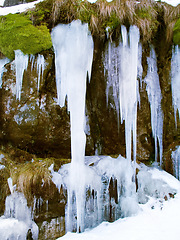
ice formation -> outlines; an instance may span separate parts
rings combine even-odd
[[[174,170],[174,175],[175,173],[176,178],[180,180],[180,146],[177,146],[175,150],[173,151],[172,152],[171,156],[172,158]]]
[[[27,234],[31,232],[33,240],[37,240],[38,238],[38,227],[32,219],[31,211],[28,207],[27,205],[27,201],[22,193],[17,193],[15,190],[15,186],[13,186],[11,177],[10,179],[9,177],[8,182],[11,193],[12,194],[6,197],[5,205],[5,209],[4,216],[0,216],[0,233],[1,239],[18,239],[23,240],[27,238]],[[8,230],[7,228],[8,225]]]
[[[180,49],[178,45],[177,44],[173,50],[171,64],[171,78],[172,96],[172,101],[174,108],[174,114],[176,126],[177,126],[177,112],[180,120],[180,97],[179,93],[180,85]]]
[[[142,50],[139,41],[139,29],[135,26],[131,26],[128,34],[126,27],[122,25],[121,29],[122,35],[122,43],[121,40],[119,44],[116,48],[116,44],[109,41],[108,46],[105,52],[105,61],[104,59],[105,74],[107,77],[107,86],[106,90],[107,104],[110,97],[112,91],[115,108],[117,112],[118,120],[121,119],[121,123],[125,122],[126,153],[126,158],[131,160],[131,143],[133,142],[133,158],[136,162],[136,141],[137,109],[137,105],[139,98],[139,86],[137,78],[142,74],[141,58],[141,54]],[[133,141],[132,139],[131,135],[133,135]]]
[[[67,230],[72,230],[72,214],[73,216],[72,202],[76,201],[77,225],[77,231],[82,231],[84,228],[84,221],[85,197],[85,169],[84,161],[86,138],[84,130],[85,116],[85,105],[86,87],[87,73],[90,80],[93,55],[93,41],[88,29],[88,24],[82,24],[81,21],[77,20],[68,25],[61,24],[54,28],[52,32],[52,40],[55,53],[56,84],[57,88],[58,103],[62,108],[65,104],[65,100],[67,96],[68,110],[70,111],[71,133],[71,169],[69,174],[70,182],[68,191],[67,219],[66,224]]]
[[[24,55],[20,50],[16,50],[15,53],[15,58],[16,74],[16,99],[21,99],[21,93],[23,78],[24,70],[26,70],[28,66],[29,55],[28,57],[28,55]]]
[[[40,83],[40,79],[43,78],[43,75],[45,67],[45,60],[43,55],[38,54],[37,61],[37,65],[38,79],[38,90],[39,92]]]
[[[146,84],[146,88],[150,105],[151,113],[151,119],[152,133],[154,138],[155,144],[155,158],[156,162],[158,158],[158,150],[159,148],[159,152],[160,166],[162,163],[163,143],[163,113],[161,107],[161,101],[162,97],[161,92],[159,81],[159,77],[157,71],[157,63],[155,51],[153,47],[151,47],[150,55],[151,56],[147,58],[148,66],[148,70],[147,75],[144,80]]]
[[[0,89],[2,86],[2,77],[5,70],[4,66],[9,62],[9,59],[7,58],[3,58],[5,59],[0,59]]]

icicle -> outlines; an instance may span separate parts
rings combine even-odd
[[[138,53],[139,33],[139,29],[135,26],[131,26],[129,33],[129,42],[128,39],[128,35],[125,26],[121,26],[122,38],[122,45],[120,46],[121,62],[119,82],[120,108],[121,123],[125,120],[125,127],[126,149],[126,158],[131,161],[131,145],[132,139],[131,135],[133,132],[133,155],[134,163],[136,160],[136,141],[137,109],[137,105],[139,92],[139,88],[137,79],[138,61]]]
[[[31,63],[31,72],[33,70],[34,66],[34,64],[35,56],[31,54],[30,57],[30,59],[29,59]]]
[[[5,59],[0,59],[0,88],[2,88],[2,77],[5,70],[4,66],[10,61],[8,58],[3,58]]]
[[[151,56],[147,58],[148,66],[148,70],[147,75],[144,81],[146,84],[146,88],[150,104],[151,112],[151,119],[152,133],[154,138],[155,144],[155,161],[157,161],[158,153],[158,147],[159,145],[159,150],[160,166],[162,163],[163,143],[163,115],[161,107],[161,99],[162,99],[160,86],[159,81],[159,77],[157,71],[157,64],[156,55],[153,47],[151,47],[150,55]]]
[[[172,101],[174,108],[174,113],[176,128],[177,126],[177,111],[179,114],[179,120],[180,118],[180,96],[179,92],[180,86],[180,49],[177,44],[173,50],[171,64],[171,78],[172,96]]]
[[[24,70],[26,70],[28,66],[29,55],[28,57],[28,55],[24,55],[20,50],[16,50],[15,53],[15,58],[16,74],[16,99],[19,99],[20,101],[21,95],[22,84],[23,78]]]
[[[74,196],[76,203],[77,225],[77,231],[83,231],[84,227],[85,192],[85,180],[84,161],[86,138],[84,130],[85,116],[85,103],[86,87],[87,71],[90,78],[93,55],[93,41],[91,36],[89,33],[87,24],[81,24],[81,21],[77,20],[68,25],[59,25],[52,30],[52,40],[55,52],[56,82],[57,88],[58,102],[60,106],[64,106],[66,95],[68,102],[68,110],[70,111],[71,133],[71,155],[72,157],[70,173],[70,186],[68,190],[67,223],[67,230],[72,230],[72,218],[73,214],[72,203]]]
[[[176,178],[180,180],[180,146],[177,146],[175,151],[172,151],[172,152],[171,156],[173,161],[174,171]]]
[[[43,55],[38,54],[37,61],[37,65],[38,79],[38,90],[39,92],[40,82],[41,76],[43,80],[43,75],[45,67],[45,60]]]

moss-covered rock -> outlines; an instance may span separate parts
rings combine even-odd
[[[37,27],[33,26],[31,20],[27,17],[29,16],[24,16],[20,14],[8,14],[8,15],[0,17],[0,51],[6,56],[10,59],[14,59],[14,50],[20,49],[24,54],[35,54],[47,49],[49,49],[52,47],[51,36],[49,32],[49,31],[45,25],[42,25]]]
[[[176,45],[180,45],[180,19],[178,19],[173,29],[173,41]]]

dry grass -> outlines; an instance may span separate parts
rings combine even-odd
[[[143,0],[138,4],[136,6],[136,15],[135,24],[139,27],[143,41],[145,42],[150,40],[155,31],[157,31],[158,26],[159,24],[157,20],[158,13],[157,10],[157,3],[151,0]]]

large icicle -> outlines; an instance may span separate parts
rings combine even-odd
[[[135,26],[131,26],[129,32],[129,39],[125,25],[121,27],[122,37],[122,44],[120,47],[121,60],[120,65],[119,89],[120,101],[120,109],[121,123],[125,120],[125,129],[126,151],[126,158],[131,161],[131,153],[132,133],[133,135],[133,158],[136,162],[136,145],[137,111],[137,105],[139,93],[139,86],[137,78],[138,66],[138,53],[139,33],[139,29]]]
[[[16,50],[15,53],[15,58],[16,74],[16,99],[19,99],[19,101],[21,97],[21,93],[23,78],[24,70],[26,70],[28,66],[29,55],[28,57],[28,55],[24,55],[20,50]]]
[[[174,108],[175,123],[177,127],[177,111],[179,114],[179,120],[180,118],[180,96],[179,92],[180,88],[180,49],[178,45],[176,45],[174,49],[173,49],[171,65],[171,78],[172,96],[172,101]]]
[[[0,59],[0,89],[2,86],[2,77],[5,70],[4,66],[10,61],[8,58],[2,58],[4,59]]]
[[[73,213],[72,204],[75,196],[77,219],[77,231],[82,231],[84,227],[85,192],[85,180],[84,161],[86,138],[84,130],[85,116],[85,105],[86,87],[87,71],[90,79],[93,54],[93,41],[91,36],[89,33],[87,24],[81,24],[81,21],[77,20],[68,25],[59,25],[52,30],[52,40],[55,52],[56,82],[57,88],[58,102],[60,106],[64,106],[66,97],[67,95],[68,109],[70,111],[71,133],[71,157],[72,157],[70,173],[70,185],[68,189],[67,223],[67,230],[72,230],[72,217]]]
[[[155,161],[157,161],[158,155],[158,145],[159,147],[159,152],[160,166],[162,163],[163,143],[163,115],[161,107],[161,101],[162,97],[161,92],[159,81],[159,77],[157,71],[157,63],[155,51],[153,47],[151,47],[150,55],[151,56],[147,58],[148,66],[148,70],[146,78],[144,80],[146,84],[146,88],[150,104],[151,112],[151,119],[152,133],[154,138],[155,144]]]

